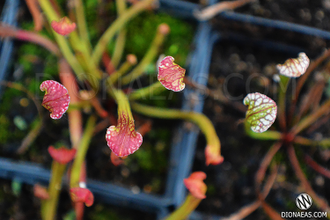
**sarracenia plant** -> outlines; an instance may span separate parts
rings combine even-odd
[[[86,187],[86,176],[85,159],[90,142],[95,132],[103,129],[105,133],[105,139],[104,144],[108,145],[111,151],[111,161],[118,165],[128,156],[138,150],[141,146],[144,132],[136,130],[132,110],[136,112],[147,116],[168,119],[181,119],[195,123],[205,135],[207,143],[205,150],[206,165],[218,165],[224,160],[220,153],[220,141],[210,120],[202,114],[193,112],[153,107],[137,103],[142,98],[149,97],[166,89],[176,92],[182,91],[185,87],[184,79],[186,70],[174,63],[174,57],[167,56],[158,63],[158,81],[146,87],[129,91],[121,89],[124,85],[128,85],[143,75],[148,65],[152,64],[156,60],[166,36],[170,31],[170,27],[166,24],[160,24],[154,38],[142,60],[138,64],[135,55],[128,55],[126,61],[122,62],[126,34],[125,25],[141,12],[153,6],[153,0],[141,0],[128,7],[125,0],[115,0],[119,15],[105,31],[96,44],[91,43],[83,5],[82,0],[75,0],[71,1],[73,8],[66,17],[55,0],[25,0],[33,17],[36,31],[40,31],[44,25],[53,39],[44,36],[37,32],[17,29],[4,24],[0,24],[0,37],[11,37],[21,40],[35,43],[45,48],[57,57],[58,61],[60,83],[50,79],[43,82],[40,86],[41,91],[45,92],[42,104],[50,113],[50,117],[55,120],[61,120],[63,115],[67,113],[71,144],[71,151],[65,147],[57,148],[49,147],[49,152],[54,160],[52,166],[52,174],[48,190],[36,184],[35,191],[36,195],[43,199],[42,204],[42,219],[55,219],[58,200],[66,165],[69,164],[70,195],[74,206],[77,219],[83,219],[84,204],[90,207],[94,201],[93,195]],[[195,173],[184,182],[191,193],[183,205],[168,218],[171,219],[180,219],[184,218],[197,207],[201,199],[205,198],[206,186],[202,181],[207,176],[203,173]],[[98,96],[105,82],[109,100],[113,100],[117,103],[118,120],[114,119],[110,112],[103,108],[98,98]],[[94,110],[90,115],[86,123],[83,123],[82,110],[91,106]],[[115,39],[115,49],[111,57],[106,51],[106,46]],[[32,142],[40,132],[43,123],[41,119],[40,126],[34,132],[28,143]],[[98,119],[108,119],[112,123],[106,130],[103,121],[96,126]],[[79,85],[89,85],[87,89],[81,89]],[[41,15],[45,16],[44,22]],[[69,163],[73,158],[73,164]]]
[[[328,213],[330,209],[325,199],[315,193],[302,169],[298,158],[297,157],[295,147],[306,146],[313,146],[330,147],[329,137],[315,141],[302,136],[304,134],[309,134],[328,120],[328,116],[330,104],[329,99],[321,103],[323,91],[325,87],[325,83],[329,78],[329,70],[327,64],[319,73],[318,80],[315,85],[310,87],[302,101],[300,108],[297,108],[297,102],[303,86],[314,70],[325,60],[330,57],[330,50],[327,51],[310,64],[310,60],[305,53],[300,53],[296,59],[292,58],[277,66],[280,78],[278,91],[279,91],[277,103],[265,95],[258,93],[251,93],[246,96],[243,103],[248,106],[245,122],[245,130],[250,137],[261,140],[271,140],[276,141],[269,150],[261,162],[260,167],[255,177],[255,184],[258,201],[246,206],[236,213],[231,216],[231,219],[244,218],[255,210],[261,206],[271,219],[282,219],[281,215],[274,210],[265,200],[265,198],[270,190],[269,184],[264,184],[267,192],[261,190],[261,186],[267,171],[269,164],[277,170],[278,162],[272,159],[281,148],[285,147],[294,172],[300,181],[302,191],[308,193],[313,199],[319,209]],[[305,162],[318,172],[329,177],[330,171],[313,161],[307,153],[305,157]],[[298,82],[292,97],[287,93],[289,83],[291,78],[298,78]],[[274,122],[277,115],[280,131],[271,130],[266,131]],[[274,183],[277,171],[270,173],[270,176]]]

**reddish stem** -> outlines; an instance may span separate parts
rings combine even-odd
[[[78,104],[80,101],[79,97],[78,86],[75,78],[68,63],[63,59],[62,58],[59,62],[60,78],[62,83],[67,89],[70,96],[70,104]],[[72,146],[72,147],[77,149],[79,145],[80,140],[82,136],[82,115],[79,109],[74,109],[69,112],[68,113],[69,125],[70,135]]]
[[[66,87],[71,98],[71,104],[77,104],[80,102],[78,85],[69,65],[63,58],[59,62],[60,77],[63,84]],[[78,149],[79,144],[82,137],[83,130],[82,129],[82,115],[80,110],[74,109],[68,113],[69,125],[70,135],[71,141],[73,148]],[[74,206],[75,211],[77,220],[82,220],[84,213],[84,203],[75,203]],[[86,167],[84,162],[80,170],[80,182],[86,182]]]
[[[261,203],[262,206],[265,211],[271,218],[272,219],[278,220],[282,220],[281,216],[269,205],[264,201],[265,195],[263,195],[260,191],[260,189],[261,183],[265,176],[266,171],[273,158],[282,145],[282,142],[278,141],[271,147],[265,156],[262,161],[255,177],[255,186],[258,198]],[[266,183],[266,184],[264,188],[264,193],[269,192],[270,188],[269,184]],[[275,178],[274,176],[271,177]]]
[[[85,204],[81,202],[76,202],[75,204],[74,202],[74,207],[76,215],[76,220],[82,220],[84,215]],[[86,182],[86,178],[87,174],[86,173],[86,162],[83,162],[82,168],[80,173],[80,177],[79,179],[80,183],[84,183]]]
[[[264,201],[262,201],[262,206],[267,215],[271,218],[269,219],[276,220],[282,220],[285,218],[282,218],[278,212],[273,209],[269,204]]]
[[[110,75],[115,72],[115,69],[111,62],[111,59],[109,55],[105,52],[104,51],[102,58],[103,65],[105,66],[106,70],[106,72]]]
[[[301,90],[304,84],[311,73],[314,69],[320,65],[320,63],[321,63],[330,56],[330,48],[323,53],[323,54],[310,64],[304,75],[303,75],[299,78],[295,92],[294,97],[291,104],[289,112],[289,119],[292,119],[296,108],[296,104]]]
[[[297,177],[298,177],[301,182],[301,184],[305,191],[314,199],[316,203],[319,207],[320,208],[325,211],[329,211],[330,210],[325,200],[318,196],[312,188],[307,179],[304,173],[301,168],[294,149],[292,145],[291,145],[287,148],[288,152],[288,156],[295,172]]]
[[[269,149],[267,153],[263,159],[257,172],[255,178],[256,190],[259,195],[260,192],[260,187],[262,180],[263,180],[267,169],[274,156],[281,147],[282,146],[282,142],[278,141]]]
[[[17,29],[12,28],[14,27],[8,26],[0,25],[0,36],[5,37],[13,37],[19,40],[21,40],[31,42],[39,45],[45,48],[57,56],[61,56],[60,50],[59,49],[56,44],[47,38],[38,34],[28,31]]]
[[[316,143],[306,138],[299,136],[295,136],[293,140],[294,143],[307,146],[314,145],[312,144]]]
[[[222,220],[238,220],[243,219],[249,215],[253,212],[258,208],[260,207],[262,201],[258,200],[243,207],[237,212],[233,214],[226,218],[222,218]],[[276,179],[277,174],[278,166],[274,166],[272,170],[273,171],[269,177],[267,179],[263,189],[262,196],[264,200],[266,197],[269,193]]]
[[[151,130],[152,126],[152,122],[153,121],[149,120],[147,121],[138,128],[137,131],[138,132],[143,136],[146,134]]]
[[[98,115],[102,118],[104,118],[108,117],[108,113],[102,106],[99,100],[95,95],[94,98],[93,96],[91,100],[90,100],[92,105],[96,111]]]
[[[59,6],[56,0],[49,0],[51,4],[58,16],[58,17],[62,17],[63,12],[62,11],[62,10]]]
[[[34,30],[36,31],[40,31],[42,29],[43,25],[42,26],[43,22],[42,15],[38,6],[38,4],[37,0],[25,0],[31,14],[33,18],[34,24]]]
[[[327,169],[323,167],[314,161],[309,155],[305,154],[305,158],[304,158],[307,164],[311,167],[316,171],[321,174],[330,179],[330,170]]]
[[[314,131],[324,124],[325,124],[329,121],[330,117],[330,114],[327,115],[323,117],[319,120],[317,121],[306,130],[306,133],[309,134],[313,133]]]
[[[111,163],[112,161],[113,165],[118,166],[122,164],[123,162],[124,164],[124,159],[121,157],[116,156],[111,150],[111,157],[110,155]]]
[[[308,110],[312,108],[315,111],[319,105],[319,102],[323,93],[323,90],[326,84],[325,81],[320,81],[322,82],[318,82],[312,87],[307,95],[307,96],[303,101],[299,109],[299,112],[295,118],[295,122],[299,122],[302,116],[307,113]]]
[[[95,135],[100,132],[107,128],[110,125],[109,118],[106,118],[104,119],[97,124],[96,125],[94,129],[94,134],[92,135]]]

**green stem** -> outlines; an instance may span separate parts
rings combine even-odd
[[[96,45],[94,49],[93,55],[92,57],[94,61],[94,63],[98,64],[100,62],[102,55],[105,50],[107,45],[112,39],[117,32],[130,20],[145,9],[152,4],[153,0],[142,0],[135,4],[127,10],[118,18],[114,21],[111,25],[104,33]]]
[[[284,130],[285,132],[286,128],[286,104],[286,94],[288,85],[290,81],[290,78],[282,75],[280,75],[279,91],[278,110],[278,116],[280,125],[283,131]]]
[[[114,67],[117,68],[117,67],[120,62],[123,53],[126,40],[126,30],[124,29],[122,29],[119,33],[116,39],[115,48],[112,57],[111,62]],[[124,14],[124,13],[126,9],[126,1],[124,0],[116,0],[117,12],[119,16]]]
[[[55,38],[64,56],[67,60],[70,65],[73,69],[79,79],[82,80],[87,79],[96,92],[98,89],[98,81],[101,77],[101,73],[93,61],[88,50],[88,46],[78,36],[77,32],[73,31],[69,36],[70,43],[77,54],[82,58],[83,67],[80,64],[76,57],[73,54],[71,50],[68,42],[65,37],[58,34],[52,30]],[[59,20],[59,17],[51,5],[48,0],[39,0],[40,5],[45,13],[47,17],[49,22],[55,20]],[[86,66],[87,75],[83,69]]]
[[[266,131],[262,133],[258,133],[254,132],[250,129],[250,125],[245,121],[244,126],[245,124],[245,130],[248,135],[252,138],[262,140],[280,140],[282,138],[282,134],[280,132],[274,131]]]
[[[187,218],[197,207],[201,201],[201,199],[196,198],[189,193],[187,196],[185,201],[181,206],[168,216],[163,219],[165,220],[182,220]]]
[[[71,44],[77,55],[81,56],[81,63],[85,65],[83,66],[86,67],[87,73],[87,78],[90,84],[91,84],[95,91],[97,91],[99,86],[98,84],[98,80],[100,80],[102,75],[101,71],[99,70],[97,66],[92,60],[92,58],[88,50],[88,46],[85,43],[85,42],[80,39],[77,33],[78,32],[73,31],[69,36],[69,39]]]
[[[136,90],[129,94],[129,100],[133,101],[135,100],[146,99],[147,95],[150,98],[154,95],[160,94],[161,93],[167,89],[158,81],[146,87]]]
[[[115,72],[108,77],[108,83],[112,84],[113,85],[117,82],[118,78],[119,78],[130,70],[133,65],[130,61],[127,60],[126,62],[122,64],[118,71]]]
[[[329,148],[330,146],[330,138],[326,138],[319,141],[311,140],[300,136],[296,136],[293,141],[296,144],[298,144],[306,146],[320,146],[325,149]]]
[[[90,41],[87,25],[86,23],[84,10],[82,0],[75,0],[75,9],[77,21],[77,24],[80,36],[85,45],[87,45],[89,54],[92,50],[92,47]]]
[[[190,121],[196,124],[201,130],[205,136],[206,137],[207,145],[209,145],[215,148],[220,149],[220,141],[218,137],[211,121],[204,115],[200,113],[177,110],[164,109],[162,108],[148,106],[132,102],[131,101],[131,106],[133,110],[141,114],[146,115],[151,117],[171,119],[181,119]]]
[[[165,24],[160,24],[157,31],[156,35],[151,45],[141,61],[131,72],[124,77],[122,79],[122,85],[126,85],[133,81],[139,77],[143,74],[146,68],[156,57],[158,53],[160,48],[164,41],[167,34],[162,31],[160,27]]]
[[[317,144],[326,149],[330,148],[330,138],[327,138],[322,140],[318,142],[317,143]]]
[[[327,101],[313,113],[306,117],[301,120],[299,124],[298,124],[292,128],[291,133],[294,135],[298,134],[300,132],[311,125],[312,124],[319,118],[325,114],[329,112],[330,104],[330,100]]]
[[[48,191],[49,195],[49,199],[44,202],[43,204],[42,211],[42,215],[44,220],[51,220],[55,219],[55,215],[56,215],[59,196],[60,190],[61,192],[62,179],[66,166],[65,164],[61,164],[54,160],[52,163],[51,174],[51,178]]]
[[[77,187],[79,186],[79,182],[81,170],[91,139],[92,138],[95,125],[96,121],[96,117],[92,115],[93,116],[90,116],[87,122],[86,127],[81,140],[80,145],[77,150],[76,156],[73,163],[71,171],[70,188]]]
[[[118,90],[114,88],[112,88],[111,92],[110,92],[114,98],[118,105],[118,114],[119,118],[121,116],[123,112],[128,115],[129,120],[133,120],[133,118],[129,102],[127,97],[123,91],[122,90]]]
[[[81,101],[80,101],[74,104],[71,104],[71,102],[67,111],[67,113],[68,113],[75,110],[80,110],[84,108],[88,108],[91,107],[91,103],[89,101],[85,100]]]
[[[300,136],[296,136],[293,141],[296,144],[298,144],[306,146],[313,146],[317,145],[318,142],[316,141],[311,140]]]
[[[126,40],[126,35],[127,31],[125,30],[121,30],[118,35],[116,39],[115,48],[112,57],[111,62],[114,68],[116,69],[118,66],[122,57]]]
[[[86,77],[83,69],[76,58],[72,52],[66,39],[52,30],[54,36],[57,43],[58,44],[63,55],[74,71],[79,79],[82,80],[86,79]],[[39,3],[42,9],[45,13],[49,21],[58,20],[58,16],[52,7],[48,0],[39,0]]]

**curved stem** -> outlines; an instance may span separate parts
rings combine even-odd
[[[79,186],[79,182],[82,166],[85,159],[86,154],[92,137],[96,121],[96,117],[92,115],[93,116],[90,116],[87,122],[86,127],[81,140],[79,148],[77,150],[76,156],[73,163],[71,172],[70,187],[70,188],[77,187]]]
[[[38,0],[25,0],[26,3],[32,16],[34,23],[34,29],[35,31],[39,31],[41,30],[43,26],[42,21],[42,15],[38,6],[37,1]]]
[[[82,121],[82,114],[80,110],[81,109],[76,106],[81,104],[81,102],[79,96],[79,88],[78,86],[75,78],[68,63],[64,59],[60,59],[58,63],[59,72],[60,79],[62,83],[67,89],[70,96],[70,111],[68,111],[68,118],[70,137],[72,148],[78,149],[79,143],[81,139],[82,133],[83,124]],[[75,106],[76,108],[73,107]]]
[[[87,45],[89,54],[92,50],[92,47],[90,41],[87,25],[86,23],[84,10],[82,0],[75,0],[75,10],[77,21],[77,25],[79,32],[81,38],[85,45]]]
[[[272,208],[269,204],[264,201],[263,200],[261,204],[263,208],[266,213],[270,218],[270,219],[275,220],[283,220],[283,219],[277,211]]]
[[[323,54],[310,64],[304,75],[302,75],[299,79],[292,102],[289,113],[289,118],[292,118],[295,111],[297,100],[298,102],[298,97],[303,86],[307,79],[314,69],[318,67],[322,62],[330,56],[330,48],[323,53]]]
[[[306,163],[316,171],[326,177],[330,179],[330,170],[323,167],[313,160],[312,157],[311,157],[307,154],[305,154],[305,159]]]
[[[312,188],[307,179],[304,173],[301,168],[298,160],[293,146],[291,145],[290,145],[287,150],[288,150],[288,156],[296,175],[299,179],[301,182],[301,184],[304,189],[315,201],[318,207],[325,211],[330,211],[330,209],[324,199],[318,196]]]
[[[262,140],[280,140],[282,137],[282,133],[281,133],[277,131],[266,131],[262,133],[258,133],[254,132],[250,129],[250,126],[245,120],[244,124],[245,126],[245,130],[248,135],[252,138]]]
[[[118,90],[112,87],[110,92],[118,105],[118,117],[121,117],[122,113],[123,113],[127,114],[129,120],[133,120],[133,116],[131,111],[130,104],[127,97],[123,91],[122,90]]]
[[[273,158],[278,151],[281,147],[282,146],[282,142],[276,142],[268,151],[266,155],[264,157],[262,161],[256,174],[255,179],[256,190],[259,195],[260,193],[260,189],[261,183],[265,176],[266,171]]]
[[[220,220],[240,220],[245,218],[253,212],[258,208],[260,207],[262,202],[259,200],[258,200],[243,207],[237,212],[233,214],[232,214],[228,217],[223,218]],[[269,193],[275,181],[277,176],[278,166],[273,166],[272,172],[268,177],[264,186],[262,193],[263,199],[265,199]]]
[[[66,38],[65,37],[58,34],[54,31],[52,30],[54,36],[58,44],[63,55],[74,71],[79,79],[81,80],[88,79],[92,86],[97,88],[97,86],[93,78],[91,80],[91,74],[86,74],[84,70],[73,53],[72,52],[68,42]],[[47,17],[49,22],[53,21],[54,20],[59,20],[59,17],[48,0],[39,0],[39,3],[41,7],[45,13]],[[77,34],[75,31],[70,34],[70,40],[73,34],[75,41],[70,41],[76,43],[73,45],[79,45],[81,44],[83,46],[80,39],[76,39]],[[88,66],[91,65],[90,60],[86,59],[88,62],[87,61]]]
[[[109,84],[114,85],[120,77],[129,71],[134,64],[128,60],[126,60],[126,62],[122,64],[118,71],[115,72],[110,75],[107,80],[108,80],[108,83],[111,83]]]
[[[49,39],[39,34],[32,32],[19,29],[15,28],[15,27],[0,25],[0,36],[5,37],[13,37],[19,40],[31,42],[39,45],[43,47],[52,53],[57,56],[61,56],[60,50],[59,49],[55,43]]]
[[[87,78],[90,84],[91,84],[95,91],[97,91],[98,87],[98,80],[100,80],[102,75],[102,73],[98,68],[96,64],[93,61],[89,51],[88,52],[88,47],[85,43],[85,42],[80,39],[77,33],[78,32],[73,31],[69,36],[69,40],[73,48],[76,53],[76,56],[81,58],[81,64],[86,68],[87,72],[86,74],[88,78]]]
[[[327,138],[322,140],[318,142],[317,142],[321,147],[326,148],[330,148],[330,138]]]
[[[301,136],[295,136],[295,137],[293,141],[294,143],[306,146],[310,146],[311,145],[313,146],[317,144],[317,142],[315,141],[313,141],[309,139],[305,138]]]
[[[151,45],[141,61],[129,74],[125,75],[122,79],[122,85],[126,85],[133,81],[139,77],[143,74],[146,68],[156,57],[159,51],[159,50],[165,39],[165,36],[169,33],[163,31],[163,28],[162,28],[164,24],[160,24],[158,27],[157,32]]]
[[[330,100],[328,100],[324,103],[323,103],[321,107],[313,113],[306,117],[301,120],[300,123],[295,126],[291,129],[291,133],[294,135],[298,134],[300,132],[311,125],[312,124],[319,118],[325,114],[329,112],[330,106]]]
[[[132,6],[127,10],[118,18],[114,21],[111,25],[104,33],[96,45],[94,49],[92,58],[93,58],[94,63],[98,64],[100,62],[102,55],[105,50],[107,45],[113,38],[116,33],[130,20],[145,9],[152,4],[153,0],[143,0],[141,1],[140,1],[136,4]]]
[[[309,111],[307,110],[314,109],[310,112],[316,111],[319,106],[319,105],[324,89],[326,85],[326,80],[321,80],[317,82],[309,89],[309,90],[302,101],[298,112],[292,120],[293,120],[293,124],[297,124],[301,119],[302,116],[307,115],[305,114]]]
[[[295,136],[294,140],[293,141],[294,143],[306,146],[318,146],[316,145],[320,146],[324,148],[329,148],[330,146],[330,138],[326,138],[318,141],[307,139],[309,138],[305,138],[300,136]]]
[[[112,65],[116,68],[120,62],[124,50],[126,39],[126,31],[127,30],[123,29],[118,33],[118,36],[117,36],[114,50],[111,61]],[[126,1],[124,0],[116,0],[117,12],[119,16],[124,14],[126,9]]]
[[[290,81],[290,78],[282,75],[280,75],[279,92],[278,109],[278,113],[279,123],[283,131],[286,131],[287,126],[286,121],[286,94],[288,85]]]
[[[181,119],[190,121],[196,124],[201,130],[205,136],[206,137],[207,145],[210,146],[217,151],[220,156],[220,141],[217,135],[213,125],[211,121],[204,115],[199,113],[187,111],[175,110],[166,109],[155,107],[148,106],[132,102],[131,101],[131,106],[133,110],[141,114],[146,115],[151,117],[171,119]]]
[[[51,172],[52,170],[51,177],[48,191],[49,195],[49,200],[46,200],[43,204],[42,210],[43,218],[45,220],[54,220],[56,215],[59,196],[60,190],[61,192],[62,181],[62,177],[64,173],[66,166],[65,164],[61,164],[54,160],[52,164]]]
[[[148,86],[134,91],[128,95],[129,100],[133,101],[135,100],[146,99],[146,98],[148,95],[150,99],[153,95],[161,94],[160,93],[167,90],[166,89],[159,81],[156,82]]]
[[[111,62],[114,68],[118,68],[117,67],[119,64],[123,53],[126,40],[126,35],[127,31],[125,30],[121,30],[118,34],[117,38],[116,39],[115,48],[112,57]]]
[[[163,219],[166,220],[179,220],[186,219],[191,213],[191,212],[195,210],[201,201],[201,199],[196,198],[189,193],[187,196],[185,201],[181,206],[168,216]]]

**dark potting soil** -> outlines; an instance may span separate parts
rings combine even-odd
[[[330,21],[330,16],[329,1],[325,0],[317,0],[313,1],[303,0],[291,1],[281,0],[277,1],[269,0],[260,0],[237,9],[234,11],[236,12],[275,20],[284,21],[326,30],[330,30],[329,19]],[[248,23],[227,20],[220,15],[211,21],[217,30],[221,31],[221,34],[225,35],[233,31],[241,34],[245,37],[251,37],[255,40],[271,40],[283,42],[283,41],[289,45],[304,48],[304,51],[309,52],[309,56],[315,56],[319,54],[321,50],[329,45],[329,40],[320,39],[311,35],[302,35],[302,34],[289,31],[255,25]]]
[[[222,165],[205,167],[204,149],[206,144],[204,137],[200,135],[193,168],[194,171],[205,171],[208,177],[205,181],[208,186],[207,197],[196,209],[209,215],[228,216],[238,211],[244,206],[250,204],[256,200],[255,183],[254,178],[263,157],[273,143],[272,141],[263,141],[250,138],[245,133],[242,121],[245,117],[245,112],[234,106],[240,105],[247,93],[256,92],[264,93],[276,101],[278,84],[273,81],[273,75],[277,73],[276,64],[281,63],[291,57],[297,57],[298,52],[306,52],[311,59],[316,58],[329,46],[329,42],[315,37],[251,25],[238,22],[229,21],[219,16],[211,21],[220,35],[220,40],[214,45],[212,56],[208,86],[216,96],[221,94],[238,105],[229,105],[210,97],[205,98],[204,112],[214,124],[218,135],[221,141],[221,151],[225,159]],[[329,30],[329,1],[263,1],[259,1],[235,11],[237,12],[269,18],[282,20]],[[295,176],[287,157],[285,149],[281,149],[274,159],[281,163],[278,176],[266,200],[274,208],[279,212],[286,211],[300,211],[295,204],[295,198],[300,191],[299,182]],[[307,152],[316,160],[325,167],[330,167],[329,157],[321,156],[329,151],[318,148],[313,149],[297,146],[296,151],[302,167],[314,190],[329,202],[330,200],[329,180],[313,170],[303,162],[303,154]],[[259,209],[246,218],[252,220],[269,219],[263,210]],[[272,40],[279,43],[296,47],[291,50],[286,47],[273,46],[267,47],[262,40]],[[317,131],[324,137],[328,137],[330,133],[328,123]],[[312,74],[302,92],[305,92],[311,83],[315,82]],[[279,130],[277,122],[270,128]],[[311,211],[320,211],[313,206]],[[315,138],[315,133],[308,137]],[[232,35],[233,30],[236,34]]]
[[[152,120],[153,124],[152,129],[144,138],[143,144],[139,151],[127,158],[124,165],[116,167],[110,162],[110,152],[105,140],[105,129],[93,137],[87,156],[87,172],[88,178],[111,183],[130,189],[136,193],[141,192],[159,194],[164,193],[166,181],[169,151],[173,128],[178,126],[178,122],[165,120]],[[31,130],[33,121],[38,118],[38,113],[33,102],[28,99],[28,106],[22,106],[22,100],[27,100],[25,93],[6,88],[0,108],[0,124],[0,156],[18,161],[27,161],[42,164],[47,168],[51,167],[51,158],[47,150],[50,145],[61,145],[70,146],[67,114],[60,120],[51,120],[47,111],[42,108],[45,118],[45,126],[38,137],[23,155],[18,155],[16,152],[27,132]],[[140,52],[138,59],[141,60],[150,43],[152,37],[151,33],[156,31],[158,23],[165,22],[169,24],[172,29],[163,48],[168,55],[168,47],[178,63],[183,64],[190,49],[189,43],[193,37],[193,25],[178,20],[166,14],[159,14],[149,11],[131,21],[128,25],[140,24],[132,30],[128,30],[129,35],[127,39],[129,46]],[[15,42],[18,49],[15,51],[19,67],[15,66],[16,73],[7,80],[17,82],[27,86],[32,93],[38,96],[38,101],[42,101],[42,94],[38,88],[43,80],[52,79],[59,82],[56,58],[38,46],[19,42]],[[115,18],[115,12],[113,1],[101,1],[100,10],[89,9],[98,6],[97,1],[91,1],[86,7],[87,22],[91,27],[91,37],[93,43],[110,22],[110,20]],[[23,3],[22,5],[19,22],[23,29],[33,30],[32,17]],[[123,215],[121,219],[155,219],[154,214],[133,214],[138,212],[117,208],[119,210],[117,217],[126,212],[133,213],[127,217]],[[108,205],[95,204],[96,208],[88,208],[85,215],[87,219],[99,219],[95,213],[107,210]],[[28,126],[21,131],[13,122],[18,115]],[[26,210],[34,210],[32,215],[37,216],[41,207],[31,209],[19,206],[20,212]],[[58,213],[62,215],[67,212],[70,208],[63,208],[61,199]],[[137,127],[150,118],[143,118],[139,120],[134,116]],[[14,197],[18,200],[24,200],[25,196],[34,197],[31,193],[32,187],[28,187],[30,194],[24,194],[24,197]],[[162,100],[157,100],[147,104],[156,105],[167,101]],[[111,108],[106,108],[116,116],[116,105]],[[106,17],[101,22],[98,18],[99,13],[106,13],[102,17]],[[67,1],[61,1],[65,9]],[[167,107],[168,103],[164,103],[162,107]],[[150,40],[145,40],[147,34]],[[85,122],[88,116],[83,116]],[[176,97],[176,104],[180,102]],[[136,52],[130,50],[126,53]],[[27,219],[39,219],[35,217]],[[180,108],[176,105],[171,107]],[[63,193],[68,194],[64,189]],[[145,29],[149,31],[140,31]]]
[[[273,143],[272,141],[253,140],[246,135],[241,120],[245,118],[245,113],[234,107],[207,97],[205,101],[204,112],[214,124],[218,135],[221,141],[221,150],[225,160],[222,165],[206,167],[204,154],[205,140],[202,134],[199,140],[193,170],[198,171],[205,171],[208,177],[205,181],[208,187],[207,198],[201,202],[197,210],[211,215],[228,216],[256,200],[254,178],[263,157]],[[272,82],[272,75],[275,69],[275,64],[287,57],[285,53],[275,53],[259,48],[238,45],[232,42],[220,41],[214,45],[208,87],[217,93],[221,93],[234,102],[241,103],[246,94],[252,92],[263,92],[276,101],[277,99],[276,91],[277,83]],[[274,159],[281,162],[280,170],[272,191],[266,199],[277,211],[297,211],[294,202],[297,195],[299,185],[286,156],[286,151],[282,149]],[[330,193],[326,186],[330,181],[302,163],[303,168],[316,192],[330,201]],[[260,208],[247,218],[252,220],[261,219],[269,219]],[[319,163],[327,167],[330,162],[326,159],[317,158]],[[314,149],[316,157],[322,154],[322,150]],[[329,129],[323,129],[323,136],[329,136]],[[297,150],[301,156],[306,149],[302,148]],[[271,129],[278,128],[276,121]]]
[[[330,1],[326,0],[258,0],[243,7],[235,10],[237,12],[275,20],[279,20],[309,26],[317,28],[324,30],[330,30]]]

